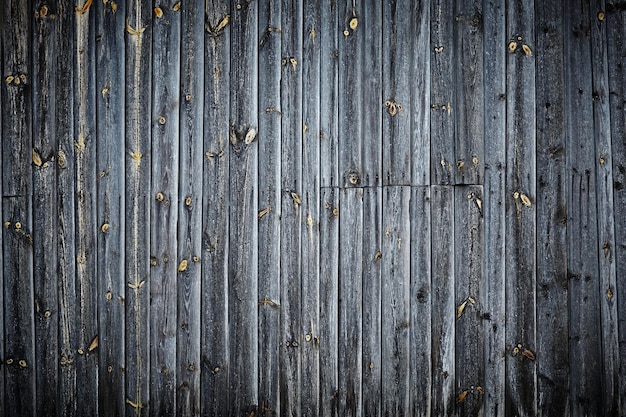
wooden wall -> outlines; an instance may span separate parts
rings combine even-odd
[[[618,416],[626,413],[626,285],[626,4],[621,0],[536,1],[474,0],[395,1],[221,0],[1,0],[0,9],[2,180],[0,255],[0,415],[7,416],[448,416]]]

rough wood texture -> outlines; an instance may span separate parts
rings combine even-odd
[[[411,185],[430,185],[431,171],[431,159],[430,154],[431,150],[430,133],[430,98],[431,80],[430,76],[431,66],[431,54],[424,51],[431,51],[430,35],[431,3],[430,1],[415,1],[411,10],[411,18],[414,31],[412,37],[414,44],[410,66],[412,73],[410,77],[411,102],[409,106],[411,123],[411,162],[412,168]]]
[[[339,173],[338,146],[339,107],[338,86],[339,73],[338,44],[338,10],[337,0],[321,1],[320,10],[321,22],[319,35],[320,43],[320,83],[322,87],[320,91],[320,162],[320,186],[325,187],[337,186],[340,184]]]

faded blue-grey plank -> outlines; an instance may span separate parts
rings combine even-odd
[[[321,22],[318,36],[320,44],[320,85],[324,87],[320,91],[320,185],[324,187],[336,186],[340,184],[338,151],[339,99],[338,80],[339,76],[338,59],[338,6],[336,0],[321,2],[320,9]]]
[[[411,74],[409,78],[411,94],[410,114],[411,132],[411,185],[430,185],[431,171],[431,161],[430,154],[431,148],[430,125],[430,96],[431,80],[430,76],[431,66],[431,54],[424,52],[431,49],[430,37],[431,1],[415,1],[411,9],[411,18],[414,32],[412,36],[414,41],[410,66]]]

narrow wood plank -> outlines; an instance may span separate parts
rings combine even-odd
[[[181,102],[180,81],[181,11],[175,0],[159,2],[153,10],[152,41],[155,47],[152,52],[152,80],[151,129],[152,134],[150,224],[150,338],[150,416],[175,415],[177,408],[178,367],[177,352],[177,302],[179,277],[186,274],[187,269],[195,269],[192,254],[179,253],[177,237],[180,206],[184,207],[186,196],[179,196],[180,171],[179,140],[171,140],[179,137]]]
[[[277,29],[281,24],[281,1],[259,2],[259,27],[261,35],[259,41],[259,139],[259,173],[258,177],[259,199],[258,227],[259,239],[258,249],[259,253],[259,294],[259,404],[262,412],[274,412],[280,416],[279,365],[280,321],[280,225],[281,195],[281,106],[280,91],[281,69],[281,36]]]
[[[3,397],[3,401],[0,402],[0,414],[5,416],[5,403],[4,399],[5,391],[4,387],[5,383],[5,338],[0,336],[0,393]],[[4,307],[4,279],[0,279],[0,305]],[[4,198],[3,189],[3,181],[0,181],[0,213],[3,213],[3,202]],[[2,121],[4,117],[2,100],[0,99],[0,131],[2,131]],[[0,32],[0,54],[4,55],[3,50],[4,38],[4,34]],[[0,319],[0,334],[4,335],[4,313]],[[3,250],[0,250],[0,268],[3,269],[4,262],[3,257]],[[2,157],[0,157],[0,175],[3,175],[3,164]],[[0,248],[3,244],[3,238],[4,232],[0,232]],[[4,75],[3,63],[0,63],[0,69]],[[0,10],[0,18],[4,17],[3,12]],[[2,93],[0,90],[0,98],[2,97]]]
[[[484,232],[482,211],[483,191],[482,186],[456,186],[454,195],[455,221],[455,291],[456,313],[456,385],[457,406],[456,414],[460,416],[478,416],[483,414],[484,370],[484,315],[482,303],[484,290],[483,257],[484,250],[483,237]]]
[[[126,285],[124,273],[124,239],[125,221],[124,210],[125,146],[124,142],[125,58],[124,41],[125,19],[125,4],[121,3],[113,11],[113,3],[98,2],[93,5],[96,13],[96,32],[101,39],[96,44],[96,102],[97,122],[96,129],[97,151],[97,224],[98,230],[97,243],[98,309],[99,320],[98,343],[97,351],[99,355],[100,368],[98,385],[99,413],[101,417],[111,417],[124,415],[126,397],[123,371],[125,366],[125,319],[123,299]]]
[[[386,34],[383,39],[383,66],[382,70],[385,75],[383,82],[384,113],[383,118],[383,168],[385,185],[405,185],[410,184],[411,178],[411,150],[410,114],[412,110],[410,82],[411,72],[411,50],[413,35],[411,20],[411,5],[406,2],[391,1],[385,3],[383,10],[384,14],[382,32]]]
[[[502,350],[505,345],[505,212],[504,200],[506,193],[505,187],[506,145],[506,47],[505,4],[503,0],[490,0],[483,8],[484,39],[489,39],[484,45],[484,55],[483,62],[485,85],[485,116],[485,146],[489,151],[484,154],[484,196],[483,207],[485,240],[484,245],[484,260],[485,288],[483,302],[485,312],[489,314],[490,319],[484,320],[485,348],[484,394],[485,416],[503,416],[505,403],[505,361]]]
[[[314,417],[319,415],[319,345],[314,338],[318,335],[320,301],[319,295],[320,209],[319,205],[320,197],[319,181],[320,175],[320,143],[319,139],[320,123],[320,52],[319,37],[316,33],[320,28],[320,2],[308,1],[303,3],[302,44],[302,192],[301,224],[302,230],[301,246],[302,272],[301,334],[303,335],[301,374],[301,415]]]
[[[339,291],[338,356],[338,416],[357,416],[362,414],[362,318],[362,274],[363,270],[362,257],[362,245],[358,243],[363,241],[363,188],[345,188],[340,190],[339,235]]]
[[[410,416],[409,401],[409,386],[410,374],[409,370],[410,314],[411,245],[410,232],[410,206],[411,188],[406,186],[400,187],[395,186],[383,188],[383,206],[382,269],[382,365],[382,415]]]
[[[339,185],[344,187],[361,185],[364,177],[362,162],[362,138],[363,134],[361,117],[363,108],[362,81],[364,31],[354,23],[362,11],[356,9],[356,3],[346,1],[340,3],[337,10],[338,64],[338,133]]]
[[[365,187],[363,191],[363,223],[362,258],[363,267],[362,276],[362,305],[363,313],[361,326],[363,335],[361,372],[362,376],[362,395],[363,401],[362,414],[369,416],[381,416],[381,404],[382,370],[384,365],[381,355],[382,320],[381,315],[381,294],[382,248],[381,243],[382,229],[382,189],[378,187]]]
[[[452,2],[441,0],[431,0],[430,27],[430,93],[430,152],[431,184],[454,184],[456,166],[454,132],[456,109],[453,84],[454,80],[452,67],[455,60],[453,34],[454,10]]]
[[[455,175],[457,184],[482,184],[484,175],[484,94],[483,71],[483,0],[474,0],[472,1],[455,1],[454,44],[456,58],[454,67],[455,121]],[[494,41],[489,38],[488,42]]]
[[[420,187],[411,188],[410,218],[411,222],[411,272],[410,295],[410,342],[409,393],[410,415],[417,416],[431,416],[432,377],[431,322],[432,313],[431,256],[431,196],[430,187]]]
[[[536,118],[527,116],[535,113],[535,55],[529,55],[535,47],[534,18],[534,6],[526,2],[516,2],[507,8],[507,34],[506,95],[507,110],[506,169],[506,192],[504,197],[506,214],[506,248],[505,259],[514,259],[516,262],[506,262],[506,344],[509,348],[506,353],[506,415],[536,416],[537,408],[536,362],[522,353],[526,351],[536,352],[536,211],[535,175],[536,171]],[[516,48],[510,47],[510,42],[515,42]]]
[[[324,187],[338,186],[340,184],[339,173],[338,145],[339,103],[338,97],[339,59],[338,39],[339,35],[338,29],[338,6],[336,0],[321,2],[320,9],[321,22],[319,31],[320,51],[320,83],[323,87],[320,92],[320,161],[324,161],[320,165],[320,185]]]
[[[42,18],[40,8],[33,26],[33,137],[33,235],[39,237],[33,240],[35,320],[35,361],[37,386],[36,393],[36,409],[39,413],[55,417],[57,410],[58,353],[58,294],[56,276],[57,256],[57,238],[54,232],[57,226],[56,203],[56,194],[57,186],[53,158],[57,147],[55,131],[55,119],[54,108],[55,86],[54,70],[55,66],[54,29],[53,21],[47,17],[47,8]],[[46,6],[56,10],[56,4],[52,3]]]
[[[455,407],[455,309],[454,289],[455,285],[454,254],[454,189],[449,186],[432,186],[431,191],[431,240],[432,262],[432,327],[431,331],[432,337],[431,347],[432,355],[432,386],[431,409],[432,415],[447,416],[453,415]]]
[[[149,391],[150,347],[150,291],[151,285],[148,281],[150,270],[150,199],[155,197],[150,195],[151,139],[151,81],[152,15],[153,11],[140,1],[127,3],[126,16],[125,62],[126,84],[125,115],[125,138],[126,144],[125,173],[125,206],[126,227],[125,238],[125,266],[127,286],[125,299],[126,305],[126,414],[131,415],[150,415]]]
[[[607,31],[603,0],[591,0],[590,6],[592,86],[595,156],[596,186],[598,233],[599,288],[600,318],[601,322],[602,392],[601,413],[606,416],[619,414],[619,353],[617,303],[613,293],[616,287],[616,272],[614,260],[615,243],[613,197],[613,182],[610,111],[609,102],[608,67]]]
[[[430,35],[431,1],[414,2],[411,11],[411,18],[413,29],[413,44],[410,67],[411,74],[409,79],[411,95],[409,118],[411,125],[411,185],[430,185],[431,171],[431,157],[430,120],[431,58],[431,54],[424,52],[431,49]]]
[[[338,359],[339,287],[339,188],[321,188],[320,224],[320,248],[324,248],[320,253],[320,319],[318,341],[320,348],[320,416],[338,416],[338,399],[339,395],[338,388],[338,374],[339,364]]]
[[[230,109],[230,25],[226,24],[220,31],[215,31],[222,21],[228,24],[228,19],[230,7],[224,1],[206,2],[206,24],[212,30],[205,33],[204,59],[205,63],[204,80],[204,148],[206,159],[203,172],[203,200],[202,204],[203,222],[203,245],[201,293],[201,324],[201,414],[205,415],[229,416],[229,373],[227,312],[228,282],[229,231],[229,157],[230,149],[228,145]]]
[[[602,376],[600,296],[596,183],[593,136],[593,96],[591,55],[589,3],[577,2],[565,10],[565,80],[567,129],[566,133],[567,215],[567,243],[569,291],[569,373],[577,376],[570,380],[571,415],[602,415]]]
[[[182,104],[180,111],[180,173],[178,235],[178,259],[188,259],[188,267],[178,276],[178,314],[176,344],[177,370],[177,383],[176,416],[198,416],[201,412],[200,369],[201,351],[201,261],[203,255],[202,244],[202,221],[203,183],[202,171],[205,157],[203,149],[204,75],[204,14],[197,11],[204,9],[205,1],[197,0],[181,4],[181,74],[179,99]]]
[[[258,127],[258,79],[255,69],[258,65],[258,5],[254,3],[231,1],[231,42],[230,46],[231,70],[236,83],[230,90],[231,150],[229,154],[230,186],[229,200],[230,206],[230,226],[229,237],[233,244],[229,248],[228,281],[229,290],[228,299],[229,365],[230,415],[248,414],[257,409],[258,399],[258,248],[256,244],[258,237],[258,195],[257,180],[258,150],[256,134]]]

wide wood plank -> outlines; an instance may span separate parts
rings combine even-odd
[[[411,101],[409,114],[411,126],[411,185],[419,185],[423,186],[430,185],[431,171],[431,162],[430,153],[431,149],[430,130],[430,119],[431,115],[430,102],[430,95],[431,81],[430,77],[431,65],[431,54],[425,52],[431,50],[430,33],[431,1],[415,1],[411,9],[411,24],[413,28],[412,40],[414,41],[410,66],[411,74],[409,79],[411,95]]]
[[[320,9],[321,20],[319,33],[320,49],[320,83],[323,87],[320,91],[320,161],[324,161],[320,165],[320,185],[325,188],[340,185],[339,172],[338,146],[339,126],[339,94],[338,85],[339,71],[338,67],[339,61],[339,53],[338,44],[339,40],[338,21],[338,6],[336,0],[335,1],[321,2]]]

